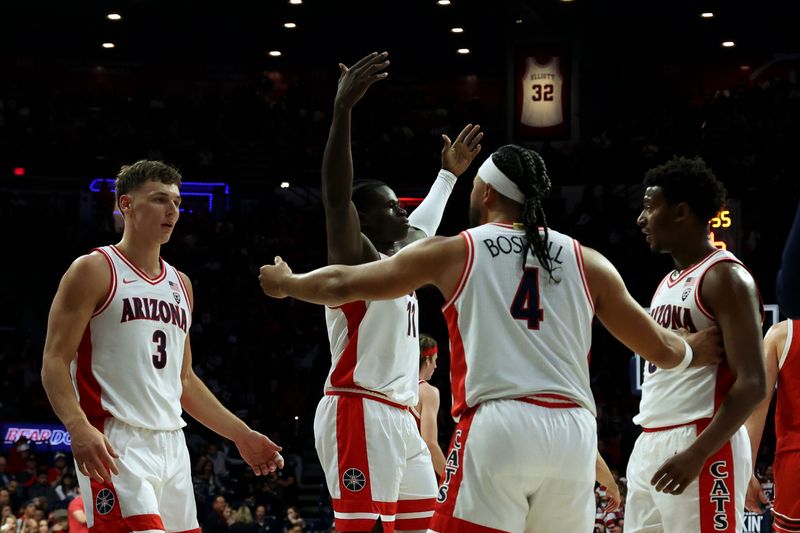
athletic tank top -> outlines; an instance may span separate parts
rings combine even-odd
[[[712,417],[725,397],[735,378],[726,362],[721,364],[677,371],[660,369],[651,363],[646,363],[643,382],[639,414],[634,417],[633,422],[646,428],[655,428],[684,424]],[[681,271],[674,270],[666,276],[658,286],[651,303],[651,316],[663,327],[673,330],[684,328],[694,333],[716,324],[714,317],[701,301],[701,288],[704,276],[710,268],[722,262],[742,263],[731,253],[724,250],[716,250],[696,264]]]
[[[542,66],[532,57],[528,57],[526,71],[522,81],[522,113],[519,121],[526,126],[539,128],[556,126],[564,122],[562,107],[562,94],[563,78],[559,66],[559,59],[555,57]]]
[[[595,406],[590,386],[589,359],[593,305],[585,275],[580,244],[566,235],[549,229],[549,253],[555,267],[554,276],[560,282],[552,281],[533,254],[527,253],[524,271],[521,257],[525,249],[525,233],[511,225],[490,223],[460,233],[467,247],[467,258],[456,291],[443,308],[448,327],[451,346],[451,377],[453,400],[452,414],[456,418],[468,409],[488,400],[524,398],[534,396],[539,400],[560,405],[567,401],[576,403],[595,413]]]
[[[775,453],[795,451],[800,451],[800,321],[794,320],[788,320],[788,330],[786,342],[779,360],[779,369],[775,420],[777,440]]]
[[[186,337],[191,324],[191,309],[182,278],[174,268],[160,258],[161,272],[156,278],[150,278],[113,245],[96,249],[107,261],[112,274],[107,298],[93,315],[83,335],[76,358],[71,365],[73,379],[82,408],[92,423],[98,426],[105,417],[111,416],[129,425],[152,430],[175,430],[184,426],[180,400],[182,393],[181,373]]]

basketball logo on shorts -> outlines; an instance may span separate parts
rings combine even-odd
[[[101,515],[106,515],[113,510],[115,503],[115,497],[112,491],[108,489],[103,489],[97,494],[95,502],[96,511]]]
[[[350,491],[357,492],[361,491],[366,486],[366,477],[363,472],[356,468],[349,468],[344,472],[342,481],[345,488]]]

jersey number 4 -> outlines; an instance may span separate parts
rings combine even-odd
[[[540,306],[539,269],[534,267],[525,268],[523,276],[518,287],[510,309],[512,317],[518,320],[527,320],[527,328],[533,330],[539,330],[542,321],[544,317],[544,311]]]
[[[153,366],[157,369],[163,369],[166,365],[167,361],[166,342],[166,335],[164,331],[160,330],[155,330],[152,337],[152,341],[156,344],[156,353],[152,355]]]

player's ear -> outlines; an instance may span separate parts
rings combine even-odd
[[[126,194],[120,196],[118,203],[118,207],[120,211],[124,214],[128,210],[129,210],[132,202],[132,198]]]
[[[676,222],[681,222],[688,218],[691,214],[691,210],[689,206],[686,202],[681,202],[676,205],[674,209],[675,219]]]

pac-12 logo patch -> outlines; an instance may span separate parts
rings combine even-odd
[[[681,297],[683,302],[684,301],[685,301],[691,292],[692,288],[693,287],[686,287],[683,291]]]
[[[343,473],[342,480],[343,486],[348,490],[352,492],[360,492],[366,485],[366,477],[363,472],[356,468],[349,468]]]
[[[173,295],[175,300],[177,304],[180,304],[181,300],[181,297],[179,293],[175,292],[173,292]]]
[[[98,514],[102,515],[106,515],[112,511],[115,505],[115,494],[110,490],[104,488],[98,492],[95,502],[95,507]]]

